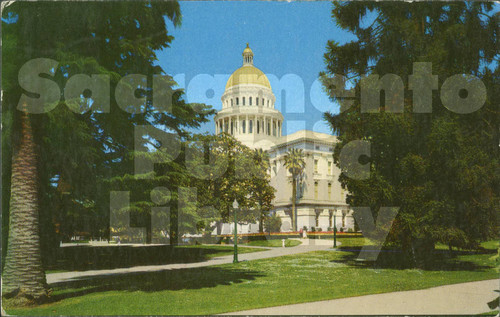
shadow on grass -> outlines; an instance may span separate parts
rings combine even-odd
[[[476,251],[456,251],[436,250],[429,256],[417,263],[409,258],[400,249],[384,248],[380,251],[376,261],[359,261],[358,256],[362,248],[361,246],[352,246],[344,247],[340,246],[338,250],[343,251],[339,255],[340,259],[334,260],[330,262],[341,262],[353,267],[365,268],[388,269],[402,269],[417,268],[429,271],[482,271],[493,268],[493,266],[484,265],[477,262],[462,259],[459,257],[469,255],[495,254],[496,250],[485,249]]]
[[[63,299],[81,296],[92,293],[107,291],[135,291],[154,292],[166,290],[175,290],[192,289],[211,288],[220,285],[228,285],[253,280],[258,277],[264,276],[262,272],[246,271],[234,269],[213,267],[167,270],[153,272],[139,273],[123,273],[108,275],[103,275],[80,278],[76,280],[50,284],[54,292],[50,298],[50,302],[56,302]]]
[[[59,270],[80,271],[106,269],[123,268],[146,265],[157,265],[181,263],[189,263],[200,262],[208,260],[209,258],[228,251],[227,249],[206,247],[202,248],[194,248],[181,246],[163,245],[155,245],[133,246],[122,245],[118,246],[77,246],[58,248],[57,253],[46,264],[47,270]]]

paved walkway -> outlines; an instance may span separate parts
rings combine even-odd
[[[72,281],[100,276],[108,276],[127,273],[154,272],[155,271],[203,267],[223,264],[232,263],[233,259],[233,255],[212,258],[202,262],[159,265],[138,266],[127,268],[123,268],[104,270],[95,270],[57,273],[47,274],[46,276],[48,284],[62,283]],[[331,240],[301,239],[295,239],[302,242],[302,244],[294,247],[284,247],[269,248],[265,251],[240,254],[238,256],[239,261],[248,261],[282,256],[287,255],[303,253],[314,251],[325,250],[331,248],[333,243]]]
[[[228,313],[227,315],[396,315],[461,314],[478,314],[490,311],[487,303],[497,297],[498,293],[493,291],[499,289],[499,279],[440,286],[422,290],[396,292],[313,302]]]

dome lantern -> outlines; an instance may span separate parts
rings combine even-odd
[[[249,47],[249,43],[245,44],[247,45],[243,52],[243,66],[252,66],[253,64],[253,53],[251,49]]]

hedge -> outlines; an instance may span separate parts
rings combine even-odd
[[[312,239],[317,239],[323,237],[324,237],[328,238],[333,237],[333,231],[328,231],[330,232],[308,232],[307,234],[307,238]],[[362,233],[355,233],[341,232],[337,232],[337,234],[336,234],[338,238],[361,238],[363,237]]]
[[[276,239],[301,238],[302,236],[300,232],[277,232],[273,233],[256,233],[238,234],[238,240],[249,241],[267,240]],[[225,235],[217,235],[217,239],[218,238],[222,240],[224,239],[228,240],[228,239],[232,241],[234,234],[227,234]]]

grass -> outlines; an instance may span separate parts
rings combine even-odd
[[[496,311],[492,311],[479,314],[481,316],[498,316],[499,312],[498,310],[494,310]]]
[[[252,246],[271,247],[282,247],[282,240],[280,239],[270,239],[268,240],[264,240],[250,241],[247,243],[244,244],[246,245]],[[285,242],[285,247],[293,247],[301,244],[301,242],[297,240],[286,239]]]
[[[360,263],[355,260],[363,239],[356,238],[350,239],[340,239],[342,251],[319,251],[281,257],[201,268],[170,270],[152,273],[130,274],[70,282],[53,286],[52,302],[36,307],[21,308],[5,307],[8,313],[16,315],[128,315],[215,314],[233,311],[371,294],[427,288],[442,285],[498,278],[498,272],[495,267],[494,255],[496,248],[480,253],[471,252],[437,253],[435,266],[425,270],[415,269],[402,269],[370,263]],[[383,256],[397,256],[397,253],[382,253]]]

